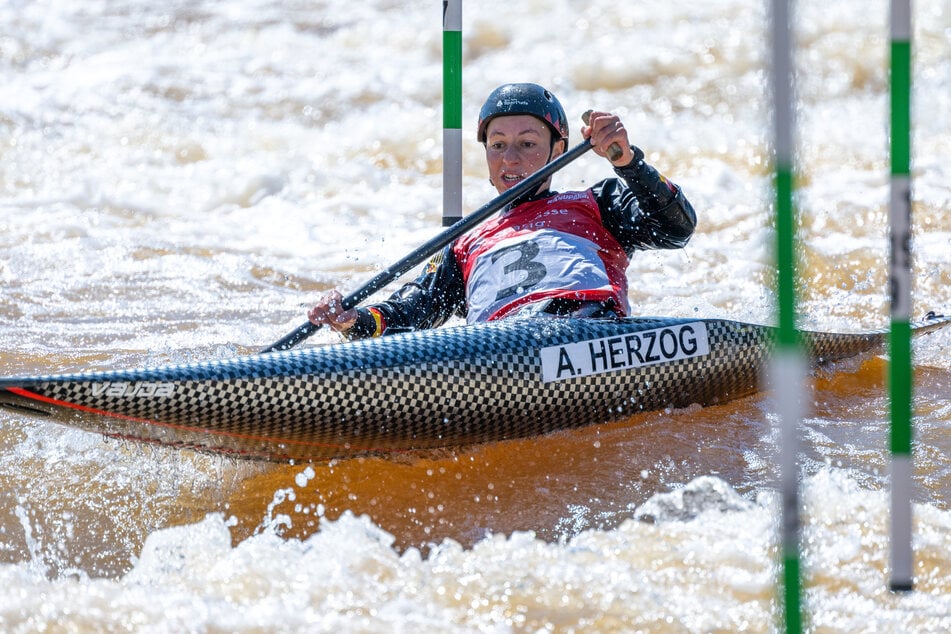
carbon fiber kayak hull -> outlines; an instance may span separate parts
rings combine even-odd
[[[561,429],[620,419],[643,411],[722,403],[757,392],[775,333],[769,327],[726,320],[637,318],[625,320],[525,319],[406,333],[370,340],[241,357],[222,361],[118,371],[0,379],[0,406],[106,435],[249,458],[272,460],[318,460],[449,447],[544,434]],[[855,334],[803,333],[804,345],[814,366],[882,351],[888,333],[879,331]],[[949,323],[945,317],[915,324],[915,335],[933,331]]]

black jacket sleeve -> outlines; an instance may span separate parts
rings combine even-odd
[[[465,316],[465,288],[462,273],[449,245],[428,262],[424,270],[416,280],[403,286],[384,302],[373,304],[371,308],[377,310],[382,317],[383,328],[379,331],[376,319],[369,308],[357,308],[358,318],[354,326],[345,333],[349,339],[358,339],[410,330],[438,327],[454,315]]]
[[[662,176],[656,169],[645,162],[643,153],[639,148],[632,146],[635,157],[631,164],[614,169],[620,178],[607,179],[595,185],[592,190],[601,210],[603,224],[618,240],[629,256],[636,250],[681,248],[686,245],[693,233],[696,225],[696,213],[679,187]]]

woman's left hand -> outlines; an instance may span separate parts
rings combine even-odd
[[[610,160],[614,166],[619,167],[628,165],[634,160],[634,156],[626,129],[623,123],[617,115],[605,112],[592,111],[589,116],[587,124],[580,129],[583,137],[590,140],[595,153]],[[612,145],[616,145],[622,151],[616,159],[612,157]]]

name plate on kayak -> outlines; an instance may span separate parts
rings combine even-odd
[[[548,347],[541,349],[542,379],[545,383],[562,380],[704,356],[710,353],[706,327],[703,322],[691,322],[603,338]]]

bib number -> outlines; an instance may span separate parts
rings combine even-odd
[[[539,253],[539,246],[533,241],[527,241],[501,248],[492,254],[492,264],[496,263],[501,259],[513,253],[517,254],[517,259],[505,264],[502,270],[506,280],[511,280],[515,282],[498,290],[494,301],[500,301],[517,294],[536,285],[546,277],[547,269],[543,264],[535,259]]]

